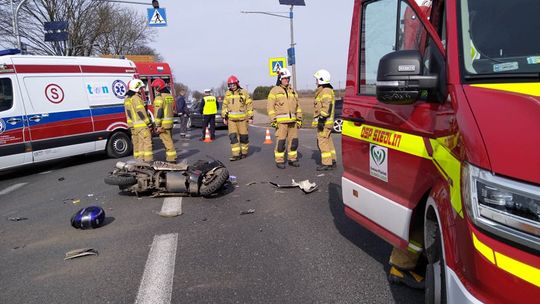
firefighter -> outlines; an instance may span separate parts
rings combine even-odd
[[[285,152],[287,149],[287,157],[289,166],[299,167],[297,151],[299,145],[298,136],[298,130],[302,125],[302,111],[299,105],[298,96],[290,84],[291,72],[285,68],[280,70],[279,75],[279,85],[274,86],[271,90],[268,96],[267,109],[272,127],[276,128],[275,135],[277,139],[276,147],[274,151],[276,166],[281,169],[285,169]]]
[[[151,136],[151,131],[152,123],[148,116],[142,96],[142,90],[144,90],[144,83],[139,79],[133,79],[128,84],[128,91],[124,103],[126,118],[132,134],[132,139],[134,155],[135,159],[149,162],[153,160],[153,154]]]
[[[176,163],[177,154],[174,145],[172,138],[173,118],[173,105],[175,101],[166,85],[165,81],[163,79],[157,78],[150,84],[157,92],[154,101],[154,115],[156,131],[165,147],[166,155],[166,161],[172,163]]]
[[[205,137],[205,131],[208,126],[209,128],[211,140],[215,140],[215,118],[218,109],[216,97],[211,94],[213,90],[209,89],[205,89],[204,92],[205,95],[202,100],[200,104],[200,112],[203,116],[202,132],[202,136],[201,141],[204,141]]]
[[[331,170],[336,167],[336,153],[331,136],[334,119],[334,112],[335,96],[333,88],[330,82],[331,75],[327,70],[321,69],[314,74],[316,81],[317,89],[315,95],[313,126],[317,128],[317,142],[321,155],[321,165],[316,168],[317,171]]]
[[[230,140],[232,155],[229,161],[235,161],[247,157],[249,145],[248,124],[253,123],[253,107],[252,100],[249,95],[248,91],[240,87],[238,78],[233,75],[227,79],[228,90],[225,95],[222,107],[222,116],[226,125],[228,125],[228,131]]]

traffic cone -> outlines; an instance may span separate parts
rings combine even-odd
[[[272,142],[269,130],[267,127],[266,129],[265,142],[264,140],[263,144],[272,144]]]
[[[208,128],[205,128],[205,138],[203,142],[208,143],[212,142]]]

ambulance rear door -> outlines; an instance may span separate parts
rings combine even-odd
[[[0,170],[22,165],[27,164],[32,162],[31,147],[29,140],[28,126],[25,122],[25,111],[18,84],[14,73],[8,73],[13,70],[12,65],[5,65],[4,68],[0,67]]]

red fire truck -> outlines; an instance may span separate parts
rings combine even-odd
[[[152,105],[155,95],[153,89],[152,91],[150,85],[152,81],[159,78],[164,80],[169,87],[174,98],[175,97],[173,74],[172,76],[172,71],[168,63],[162,62],[141,62],[135,61],[135,63],[138,75],[143,82],[145,83],[146,87],[145,91],[147,99],[148,108],[153,114],[153,109]]]
[[[346,215],[398,248],[421,251],[426,258],[426,302],[473,303],[531,303],[540,301],[540,41],[540,0],[503,1],[481,0],[355,0],[350,40],[346,92],[342,116],[344,120],[342,138],[343,165],[342,192]]]

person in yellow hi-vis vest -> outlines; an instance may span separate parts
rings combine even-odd
[[[155,97],[154,102],[154,120],[156,131],[158,134],[165,147],[166,155],[166,162],[176,163],[177,153],[172,139],[173,117],[173,105],[175,102],[174,97],[172,96],[163,79],[157,78],[150,85],[158,92]]]
[[[327,70],[322,69],[313,74],[316,80],[317,88],[315,95],[314,110],[314,115],[313,126],[317,128],[317,141],[319,149],[321,153],[321,165],[317,167],[317,171],[331,170],[335,168],[336,164],[336,151],[331,136],[334,119],[334,114],[335,96],[333,88],[330,83],[331,75]]]
[[[203,116],[202,133],[201,141],[204,141],[205,137],[205,132],[206,128],[209,128],[211,140],[215,140],[215,117],[218,110],[217,101],[216,97],[211,94],[212,90],[210,89],[205,89],[204,92],[205,95],[202,100],[199,107],[200,112]]]
[[[248,91],[240,87],[238,78],[233,75],[228,78],[227,82],[229,90],[225,94],[223,103],[221,116],[223,117],[224,123],[228,125],[228,131],[230,140],[232,155],[229,161],[235,161],[247,157],[249,146],[248,126],[253,120],[253,105],[252,100],[249,95]]]
[[[134,158],[140,160],[149,162],[153,160],[153,154],[151,136],[151,121],[148,116],[142,96],[142,91],[144,88],[144,83],[139,79],[133,79],[128,84],[128,91],[124,103],[126,118],[131,131],[134,155]]]
[[[276,133],[277,143],[274,151],[276,166],[281,169],[285,169],[285,151],[287,150],[288,165],[295,167],[299,167],[297,151],[299,145],[298,136],[298,130],[302,125],[302,111],[298,102],[298,96],[290,84],[291,72],[285,68],[280,71],[280,76],[279,85],[274,86],[271,90],[268,96],[267,109],[272,126],[276,128]]]

